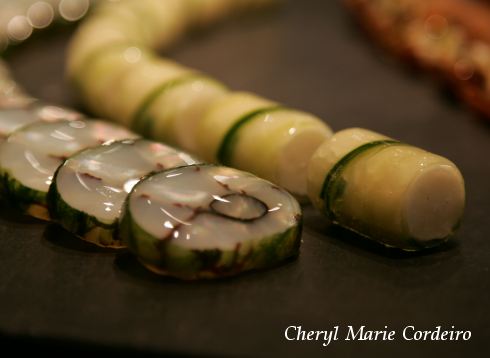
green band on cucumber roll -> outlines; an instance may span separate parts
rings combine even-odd
[[[206,159],[248,171],[273,182],[287,189],[300,199],[306,199],[306,167],[311,156],[320,144],[330,137],[332,133],[329,127],[315,116],[299,111],[286,108],[272,101],[247,93],[232,93],[215,103],[201,122],[199,151]]]
[[[196,72],[172,61],[159,58],[142,47],[132,44],[118,42],[92,53],[90,57],[84,62],[72,80],[80,93],[86,98],[88,103],[94,111],[101,115],[129,126],[138,109],[148,96],[160,86],[165,83]]]
[[[379,134],[367,130],[354,128],[341,131],[337,133],[317,150],[310,163],[308,170],[308,189],[310,198],[316,207],[326,214],[332,222],[388,246],[411,251],[435,246],[446,240],[453,234],[461,219],[464,210],[465,196],[464,182],[461,174],[455,165],[446,159],[418,148],[397,142]]]
[[[132,69],[120,75],[115,86],[108,88],[108,92],[103,97],[106,101],[100,106],[108,117],[130,126],[144,105],[148,100],[162,85],[178,81],[182,78],[187,78],[195,75],[195,71],[187,68],[170,60],[161,59],[153,57],[142,57]]]
[[[188,74],[163,83],[152,91],[141,104],[133,122],[133,129],[137,132],[149,137],[192,152],[197,152],[198,128],[204,114],[212,104],[227,94],[228,90],[223,84],[206,76],[193,73]]]
[[[45,219],[49,218],[46,207],[46,196],[56,170],[66,158],[83,149],[101,144],[109,140],[118,140],[126,138],[135,138],[134,134],[117,125],[101,121],[91,120],[76,120],[72,121],[60,120],[52,122],[36,122],[23,127],[10,135],[0,146],[0,170],[6,197],[10,205],[17,208],[26,213],[39,218]]]
[[[358,156],[364,154],[371,149],[375,149],[379,150],[385,147],[396,145],[403,145],[400,142],[392,140],[379,140],[377,141],[369,142],[358,147],[347,154],[343,158],[337,162],[329,172],[325,180],[321,190],[320,197],[324,202],[325,207],[324,212],[332,221],[335,221],[335,214],[332,208],[334,205],[336,200],[341,200],[343,192],[345,189],[345,182],[342,177],[345,167]]]
[[[184,153],[162,144],[142,139],[113,142],[84,150],[67,159],[57,170],[48,194],[48,203],[49,213],[52,219],[77,236],[85,240],[100,246],[118,248],[123,247],[116,231],[121,208],[124,201],[134,185],[144,176],[150,173],[177,167],[195,164],[199,161]]]
[[[208,165],[196,165],[170,170],[149,176],[135,185],[126,202],[120,225],[120,234],[128,247],[146,267],[157,273],[187,279],[212,278],[236,275],[245,271],[273,266],[289,258],[297,256],[299,252],[302,215],[300,206],[290,194],[271,183],[244,172],[230,168]]]
[[[229,133],[240,119],[252,113],[266,109],[280,107],[276,102],[245,92],[230,92],[212,104],[204,117],[200,122],[198,130],[199,136],[197,140],[198,148],[198,152],[203,158],[209,162],[220,162],[220,156],[224,155],[222,152],[223,142]]]
[[[281,106],[273,106],[259,109],[246,114],[242,117],[237,119],[236,121],[226,134],[222,141],[218,151],[217,158],[218,162],[224,165],[232,165],[233,159],[234,150],[238,140],[238,134],[242,126],[260,115],[273,112],[282,108]]]

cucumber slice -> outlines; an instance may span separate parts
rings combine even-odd
[[[122,205],[127,195],[140,178],[152,172],[188,165],[196,164],[200,162],[184,152],[179,152],[172,148],[156,142],[141,139],[118,141],[88,149],[76,154],[65,161],[58,169],[49,190],[48,199],[49,212],[52,219],[60,224],[66,229],[81,238],[100,246],[117,248],[124,247],[116,234],[116,230]]]
[[[54,121],[63,119],[70,120],[75,120],[83,118],[80,113],[60,107],[48,105],[39,105],[35,104],[30,106],[0,109],[0,144],[4,141],[6,137],[16,130],[26,125],[40,120],[49,121]]]
[[[279,107],[256,112],[239,120],[226,136],[220,151],[220,158],[223,163],[252,173],[275,183],[291,192],[299,199],[305,201],[307,197],[307,164],[318,147],[333,134],[331,129],[317,117],[307,113]]]
[[[83,69],[89,62],[93,61],[97,54],[116,45],[120,45],[124,44],[126,47],[142,45],[137,33],[132,31],[125,22],[112,19],[105,16],[91,16],[89,19],[83,22],[71,40],[67,55],[67,77],[76,84],[84,77]]]
[[[7,200],[11,206],[31,215],[43,219],[49,218],[46,208],[46,195],[56,169],[61,165],[64,159],[83,149],[101,144],[109,140],[117,140],[125,138],[135,138],[134,134],[119,126],[102,121],[88,120],[63,121],[50,122],[37,122],[27,125],[11,134],[0,146],[0,171]]]
[[[145,107],[145,103],[151,100],[155,93],[159,92],[161,87],[183,78],[194,75],[192,70],[186,68],[170,60],[158,59],[151,58],[143,61],[126,73],[122,75],[118,81],[117,85],[108,88],[104,96],[106,109],[112,119],[130,126],[133,120],[141,107]]]
[[[197,147],[198,128],[204,113],[208,110],[209,106],[228,92],[223,84],[204,76],[191,74],[165,83],[151,93],[141,107],[134,119],[133,129],[139,133],[166,143],[177,146],[191,152],[198,152]]]
[[[455,165],[447,159],[414,147],[406,145],[369,131],[355,128],[339,132],[317,150],[310,163],[309,172],[310,196],[315,205],[325,213],[332,223],[337,224],[390,247],[411,251],[435,246],[447,240],[453,233],[459,224],[464,210],[465,195],[464,182],[461,174]]]
[[[228,141],[226,137],[230,132],[234,132],[235,128],[252,116],[265,110],[280,107],[277,103],[267,99],[262,98],[250,93],[242,92],[231,92],[211,105],[207,113],[198,126],[197,150],[204,159],[210,162],[220,162],[220,160],[226,162],[223,158],[228,150],[222,149]]]
[[[147,52],[141,49],[142,48],[125,44],[118,44],[93,54],[93,57],[89,59],[81,70],[78,78],[75,84],[89,107],[96,113],[102,117],[114,118],[114,115],[110,116],[106,109],[106,96],[113,91],[117,90],[120,82],[126,76],[133,70],[138,68],[152,56]],[[119,104],[124,106],[124,103]]]
[[[297,256],[299,252],[302,217],[301,209],[298,203],[290,194],[271,183],[244,172],[229,168],[207,165],[201,166],[190,166],[162,172],[148,177],[137,184],[128,197],[121,220],[120,231],[123,240],[144,265],[154,272],[186,279],[211,278],[235,275],[245,271],[273,266],[289,258]]]

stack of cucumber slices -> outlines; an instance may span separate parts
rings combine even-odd
[[[37,121],[22,127],[10,134],[0,145],[0,169],[3,193],[11,205],[33,216],[43,219],[49,219],[46,197],[55,172],[65,159],[83,149],[101,144],[109,140],[114,140],[135,137],[131,132],[117,125],[102,121],[94,120],[56,120],[54,121]]]
[[[229,168],[203,164],[199,159],[161,143],[141,138],[120,126],[104,121],[78,118],[75,113],[59,108],[25,107],[0,111],[0,124],[4,137],[0,145],[0,163],[2,198],[6,203],[22,212],[41,219],[54,221],[81,239],[106,248],[129,248],[145,266],[155,272],[184,279],[212,278],[235,275],[245,271],[273,266],[299,253],[302,216],[300,206],[291,194],[271,183],[247,173]]]
[[[162,144],[142,139],[133,140],[127,139],[87,149],[76,154],[68,159],[58,168],[49,192],[48,200],[49,210],[52,218],[68,230],[81,238],[101,246],[118,248],[124,246],[119,238],[117,231],[117,224],[122,205],[128,194],[139,180],[150,173],[187,165],[198,164],[197,160],[186,154]]]

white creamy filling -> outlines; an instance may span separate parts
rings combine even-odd
[[[444,238],[452,233],[456,225],[461,218],[464,210],[465,200],[465,194],[463,180],[462,176],[454,166],[444,165],[440,165],[422,171],[414,180],[410,185],[405,196],[405,220],[408,230],[412,237],[419,240],[428,240],[438,238]]]

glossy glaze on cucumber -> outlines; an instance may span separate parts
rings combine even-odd
[[[117,234],[117,225],[122,205],[127,195],[135,184],[144,176],[152,172],[199,163],[196,159],[183,152],[178,151],[161,143],[140,139],[118,141],[87,149],[67,159],[57,171],[49,191],[48,200],[48,207],[51,218],[69,231],[85,240],[104,247],[123,247]]]
[[[327,142],[319,148],[313,157],[309,167],[309,194],[314,205],[326,214],[330,221],[388,246],[412,251],[435,246],[445,241],[454,233],[462,218],[465,202],[464,179],[455,165],[447,159],[367,130],[355,128],[338,132]]]
[[[187,279],[211,278],[235,275],[241,272],[273,266],[289,258],[298,255],[300,243],[301,223],[301,208],[295,199],[285,191],[271,183],[244,172],[229,168],[209,165],[200,165],[165,171],[148,177],[137,184],[129,195],[121,221],[121,236],[130,249],[146,267],[155,272]]]
[[[83,149],[101,144],[109,140],[117,140],[136,137],[133,133],[119,126],[107,122],[92,120],[80,120],[70,121],[63,120],[51,122],[36,122],[21,128],[10,135],[0,146],[0,168],[5,194],[10,205],[33,216],[45,219],[49,218],[46,208],[46,195],[56,170],[66,158]]]

